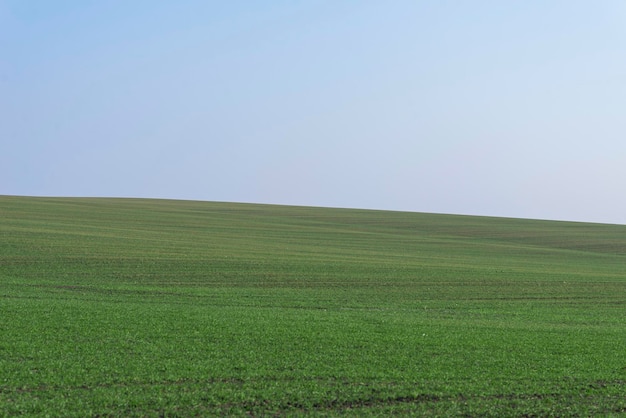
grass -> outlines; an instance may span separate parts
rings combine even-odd
[[[130,199],[29,198],[1,196],[0,211],[0,416],[290,416],[297,415],[387,416],[391,414],[425,416],[626,416],[626,226],[395,212],[221,203]]]

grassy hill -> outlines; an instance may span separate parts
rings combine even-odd
[[[0,416],[29,415],[75,416],[330,415],[537,416],[626,415],[626,226],[380,211],[141,199],[35,198],[0,196]]]

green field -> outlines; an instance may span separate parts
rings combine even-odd
[[[626,226],[397,212],[160,200],[73,198],[29,198],[2,196],[0,206],[0,416],[337,416],[626,416]]]

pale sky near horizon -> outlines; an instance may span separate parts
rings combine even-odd
[[[0,195],[145,197],[379,209],[615,223],[626,224],[626,116],[626,3],[622,1],[486,1],[396,0],[392,1],[290,0],[244,1],[0,0]]]

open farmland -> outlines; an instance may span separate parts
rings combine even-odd
[[[351,416],[405,414],[441,416],[626,416],[626,226],[396,212],[161,200],[73,198],[29,198],[0,196],[0,416],[85,416],[336,415]]]

